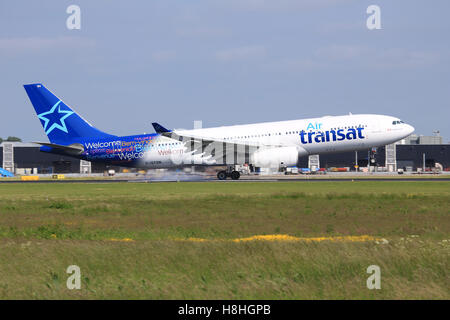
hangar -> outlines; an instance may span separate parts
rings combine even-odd
[[[0,160],[4,169],[19,174],[35,174],[40,173],[44,174],[51,173],[102,173],[108,169],[103,163],[92,163],[80,160],[72,157],[42,152],[39,150],[40,146],[32,143],[12,142],[3,142],[0,146]]]
[[[450,170],[450,144],[428,145],[409,145],[395,144],[395,165],[391,170],[385,169],[388,171],[395,171],[399,168],[410,171],[415,171],[419,168],[423,168],[423,160],[425,154],[425,168],[435,167],[436,163],[440,163],[446,171]],[[357,156],[352,152],[320,155],[320,167],[328,169],[332,168],[349,167],[353,168],[356,163],[357,158],[359,168],[368,166],[371,150],[364,151],[359,151]],[[386,153],[387,146],[383,146],[378,148],[374,156],[376,166],[388,169]],[[302,158],[298,166],[308,168],[308,158]]]

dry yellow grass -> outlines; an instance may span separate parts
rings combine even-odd
[[[259,241],[285,241],[289,242],[293,241],[308,242],[319,242],[323,241],[338,242],[357,242],[380,241],[387,241],[384,239],[371,236],[367,235],[355,236],[342,236],[320,237],[297,237],[289,235],[283,234],[275,234],[271,235],[257,235],[243,238],[227,239],[213,239],[197,238],[177,239],[174,240],[178,241],[207,242],[224,241],[238,242]]]

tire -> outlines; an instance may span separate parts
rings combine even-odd
[[[232,171],[231,174],[231,179],[234,180],[238,180],[240,177],[240,173],[237,171]]]
[[[217,178],[220,180],[226,180],[227,176],[227,175],[226,171],[219,171],[217,174]]]

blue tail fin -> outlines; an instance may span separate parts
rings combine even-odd
[[[95,128],[77,114],[68,106],[41,84],[29,84],[24,87],[42,125],[46,134],[51,142],[66,145],[70,143],[76,142],[84,138],[107,138],[115,136],[103,132]]]

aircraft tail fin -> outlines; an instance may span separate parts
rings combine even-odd
[[[23,85],[24,87],[48,138],[50,142],[65,145],[76,142],[83,138],[106,138],[114,136],[101,131],[97,129],[90,124],[76,113],[68,106],[51,92],[43,85],[39,83]]]

